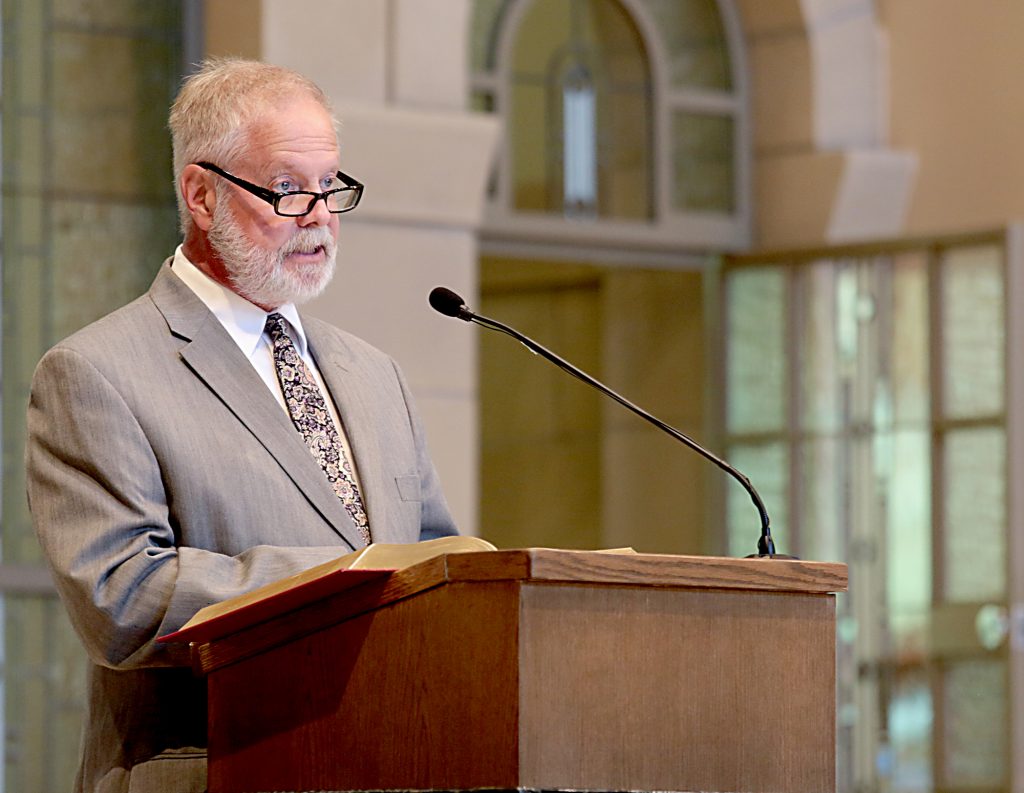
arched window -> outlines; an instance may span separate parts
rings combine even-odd
[[[472,107],[503,116],[507,133],[493,185],[484,238],[612,245],[623,249],[716,250],[743,247],[749,239],[748,138],[744,71],[736,15],[728,0],[475,0],[470,52]]]

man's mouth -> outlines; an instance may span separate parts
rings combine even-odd
[[[300,261],[305,261],[321,259],[326,257],[326,251],[324,245],[320,245],[312,248],[295,250],[286,254],[286,258],[293,258]]]

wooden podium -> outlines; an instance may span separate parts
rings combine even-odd
[[[462,790],[484,788],[553,790],[772,791],[826,793],[835,789],[835,593],[846,589],[845,565],[783,560],[618,554],[534,549],[450,554],[322,598],[290,612],[193,645],[194,666],[209,679],[209,791]]]

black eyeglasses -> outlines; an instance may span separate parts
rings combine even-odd
[[[272,205],[276,214],[286,217],[301,217],[310,213],[318,201],[323,199],[329,212],[339,214],[355,209],[360,200],[364,185],[339,170],[335,176],[346,186],[319,193],[304,191],[298,191],[283,193],[273,191],[242,179],[208,162],[198,162],[197,165],[219,175],[257,197]]]

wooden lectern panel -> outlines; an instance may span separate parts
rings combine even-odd
[[[211,675],[209,714],[210,792],[289,790],[451,789],[485,787],[516,787],[518,760],[517,600],[513,583],[500,582],[474,586],[463,584],[434,589],[285,645]]]
[[[834,599],[817,596],[719,591],[529,585],[523,590],[523,619],[520,637],[521,675],[520,783],[529,787],[615,790],[820,791],[834,791],[835,698]]]

